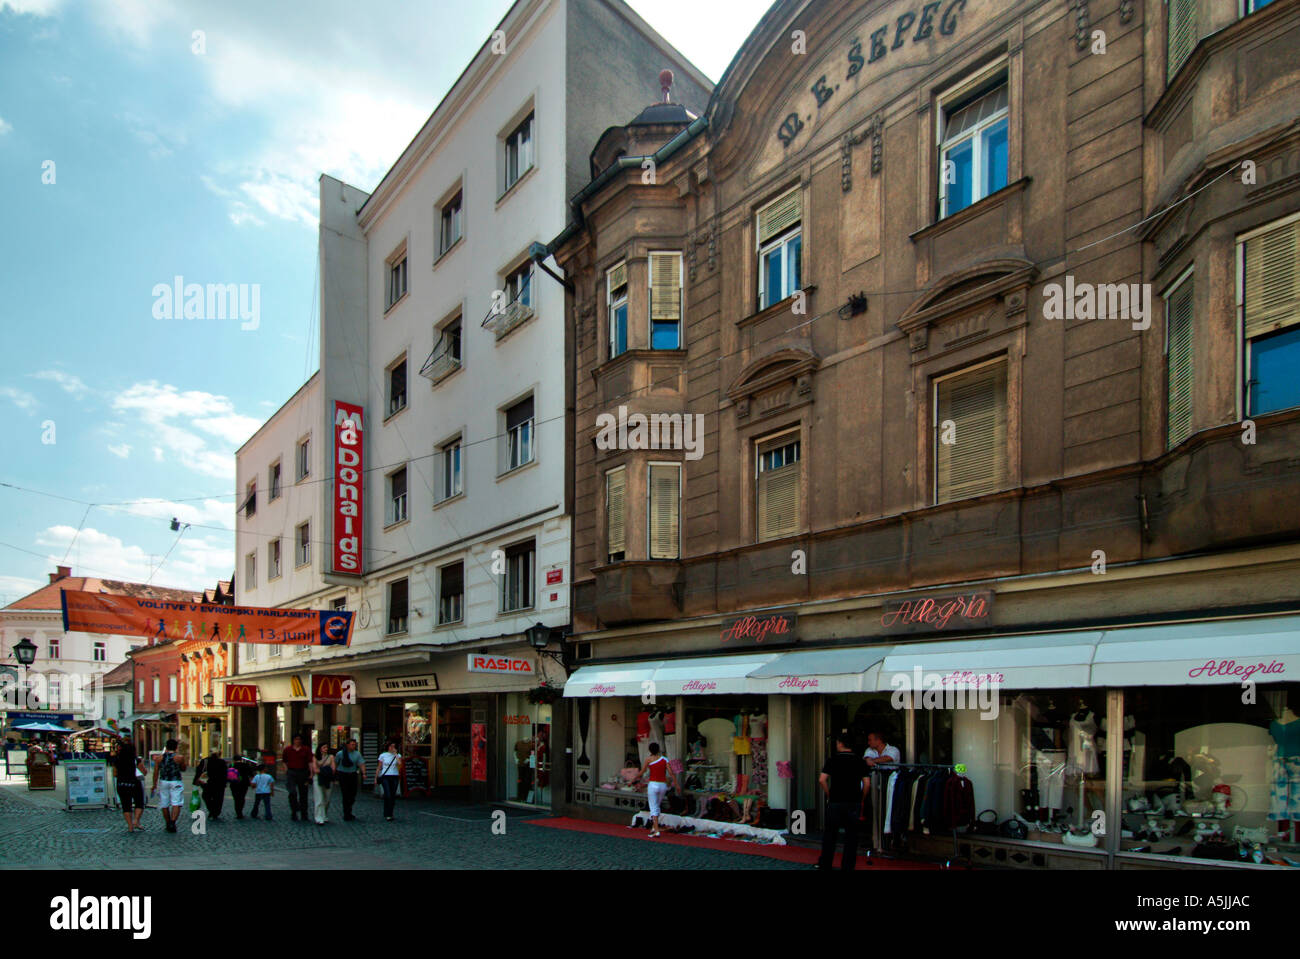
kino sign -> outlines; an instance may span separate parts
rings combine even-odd
[[[361,406],[335,401],[334,430],[333,517],[333,557],[332,568],[334,572],[358,576],[362,574],[364,465],[363,456],[363,410]]]

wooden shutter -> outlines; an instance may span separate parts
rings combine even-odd
[[[649,259],[651,320],[679,320],[681,316],[681,253],[651,253]]]
[[[607,552],[610,556],[626,552],[626,467],[620,467],[606,473],[606,506]]]
[[[1166,301],[1167,343],[1167,444],[1170,449],[1185,440],[1192,433],[1193,387],[1193,280],[1190,276],[1170,294]]]
[[[758,242],[760,246],[801,221],[801,202],[799,190],[796,189],[781,197],[760,211],[758,215]]]
[[[1198,0],[1168,0],[1167,41],[1167,79],[1171,81],[1195,47],[1198,41],[1197,8]]]
[[[627,266],[625,262],[619,264],[609,271],[608,276],[609,290],[612,295],[616,293],[619,289],[627,285]]]
[[[1245,336],[1249,339],[1300,323],[1300,277],[1297,273],[1297,262],[1300,258],[1300,220],[1295,220],[1245,241],[1244,300]]]
[[[936,493],[939,502],[974,496],[1002,488],[1006,473],[1006,364],[1001,362],[939,382],[936,392]],[[944,422],[951,420],[955,428],[952,444],[944,443]]]
[[[675,465],[650,465],[649,470],[649,553],[650,559],[677,559],[679,554],[680,468]]]
[[[798,532],[801,527],[800,504],[800,489],[801,459],[777,468],[759,471],[757,482],[757,499],[758,537],[760,541],[788,536]],[[788,445],[793,440],[785,440],[760,449],[760,456],[766,451]]]

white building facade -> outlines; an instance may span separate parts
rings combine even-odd
[[[564,684],[559,638],[570,621],[571,470],[566,449],[564,286],[533,263],[532,248],[565,227],[567,199],[592,177],[588,154],[601,132],[657,99],[660,69],[675,71],[674,97],[702,111],[712,84],[619,0],[519,0],[372,194],[325,176],[321,179],[321,371],[239,451],[238,488],[245,504],[257,486],[255,513],[238,516],[237,604],[341,608],[355,613],[351,647],[242,651],[238,682],[258,685],[259,710],[242,710],[243,746],[281,744],[299,730],[320,740],[356,736],[368,760],[392,738],[407,756],[406,795],[459,790],[474,798],[550,805],[552,744],[565,742],[568,732],[553,728],[548,689]],[[312,688],[312,675],[348,680],[356,702],[333,702],[335,692]],[[297,486],[294,449],[306,436],[310,472]],[[263,500],[277,460],[284,491],[272,503]],[[531,628],[556,655],[541,655],[528,642]],[[305,523],[311,552],[300,566],[298,542]],[[355,448],[338,430],[356,426]]]

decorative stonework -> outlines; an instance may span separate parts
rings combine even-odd
[[[700,231],[687,245],[687,258],[688,276],[691,282],[695,282],[698,272],[698,248],[707,244],[707,253],[706,268],[711,273],[716,267],[716,258],[717,238],[719,226],[718,219],[715,215],[710,221],[709,225]]]
[[[969,315],[947,324],[944,329],[944,346],[947,348],[966,340],[975,338],[988,332],[991,311]]]
[[[1122,24],[1128,24],[1133,20],[1135,12],[1135,0],[1120,0],[1119,9],[1119,19]]]
[[[1006,315],[1009,318],[1025,312],[1027,301],[1027,297],[1024,291],[1017,290],[1010,293],[1006,296],[1004,302]]]
[[[820,358],[808,350],[797,348],[785,348],[759,358],[747,365],[726,391],[727,396],[735,406],[737,419],[759,418],[790,409],[813,401],[813,373],[820,364]]]
[[[877,114],[869,124],[856,134],[849,132],[841,139],[841,184],[843,193],[852,190],[852,148],[870,139],[872,144],[871,165],[872,176],[878,176],[882,167],[883,145],[883,118]]]
[[[1080,52],[1088,49],[1090,33],[1090,18],[1088,6],[1089,0],[1067,0],[1074,12],[1074,36],[1076,47]]]

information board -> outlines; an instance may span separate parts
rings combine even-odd
[[[377,731],[362,731],[360,746],[363,758],[366,765],[367,778],[363,781],[367,783],[373,783],[378,761],[379,749],[379,735]]]
[[[68,809],[78,809],[107,807],[109,803],[109,786],[108,763],[103,760],[66,760],[61,764],[64,771],[65,783],[65,804]]]

